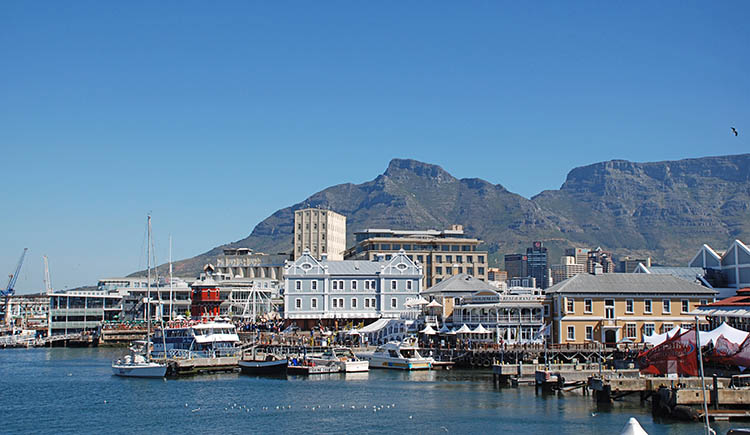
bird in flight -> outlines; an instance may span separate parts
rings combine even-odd
[[[731,129],[734,135],[737,136],[738,136],[738,131],[733,127],[731,127]]]

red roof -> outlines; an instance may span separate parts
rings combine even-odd
[[[745,288],[737,290],[737,295],[712,303],[706,305],[710,307],[725,306],[743,306],[750,307],[750,288]]]

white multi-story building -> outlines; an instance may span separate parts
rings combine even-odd
[[[346,217],[330,210],[314,208],[306,208],[295,211],[294,224],[294,260],[300,258],[306,249],[314,258],[321,259],[324,254],[332,261],[343,260],[343,255],[346,248]]]
[[[356,260],[334,261],[324,259],[318,260],[306,251],[296,261],[288,263],[285,272],[284,316],[306,327],[311,327],[319,321],[331,324],[338,320],[360,320],[384,318],[397,318],[412,309],[406,305],[407,299],[416,299],[421,289],[422,266],[411,261],[403,250],[388,260],[382,258],[372,261]]]

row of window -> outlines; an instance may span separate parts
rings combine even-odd
[[[625,337],[631,339],[637,339],[637,323],[626,323],[624,331]],[[645,323],[643,326],[643,336],[649,336],[654,334],[655,330],[655,323]],[[585,341],[593,341],[594,326],[590,325],[585,325]],[[575,326],[570,324],[567,328],[567,341],[575,341]],[[661,333],[664,333],[673,329],[675,324],[669,323],[663,323],[661,327]],[[680,325],[683,329],[689,329],[695,325],[689,323],[685,323]]]
[[[391,244],[387,243],[383,243],[379,244],[371,244],[365,247],[365,250],[371,251],[372,250],[397,251],[402,249],[406,251],[431,251],[454,252],[467,252],[476,251],[476,246],[472,245],[421,245],[401,244],[395,243]]]
[[[466,267],[466,273],[473,276],[474,274],[474,267]],[[485,272],[485,267],[478,267],[477,269],[478,275],[483,276]],[[435,274],[443,274],[443,268],[439,266],[435,268]],[[451,267],[445,267],[445,275],[451,275],[453,268]],[[464,268],[459,266],[457,269],[457,274],[464,273]]]
[[[331,304],[333,309],[342,309],[346,308],[344,298],[331,298]],[[376,308],[377,304],[376,298],[366,298],[363,300],[364,308]],[[358,298],[351,298],[350,303],[350,308],[354,309],[358,308]],[[312,309],[318,309],[318,298],[313,298],[310,300]],[[295,302],[295,309],[302,309],[302,299],[296,297]],[[391,298],[390,303],[391,308],[397,308],[398,304],[397,298]]]
[[[331,280],[331,290],[345,290],[345,280]],[[363,290],[376,290],[377,287],[376,280],[365,280],[363,283]],[[358,290],[359,285],[357,280],[351,280],[349,290],[355,291]],[[398,286],[398,281],[394,280],[390,280],[390,290],[397,290]],[[413,281],[410,280],[405,281],[405,286],[407,291],[413,290]],[[311,285],[311,290],[318,290],[318,281],[312,280],[314,281],[310,281]],[[295,283],[295,290],[302,290],[302,281],[298,280]]]
[[[614,299],[607,299],[605,302],[605,318],[614,318]],[[662,314],[671,314],[671,299],[662,299]],[[625,299],[625,310],[626,314],[633,314],[635,302],[633,299]],[[653,303],[651,299],[645,299],[643,302],[644,313],[649,314],[653,313]],[[574,299],[572,298],[566,298],[566,313],[571,314],[575,312]],[[584,313],[589,314],[593,312],[593,300],[588,298],[584,300]],[[683,299],[681,302],[681,313],[689,313],[689,300]],[[706,300],[701,300],[699,304],[704,305],[709,302]]]

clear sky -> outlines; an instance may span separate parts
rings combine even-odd
[[[457,177],[480,177],[527,197],[560,186],[571,168],[608,159],[651,161],[749,152],[750,148],[750,2],[651,1],[635,2],[455,2],[421,1],[371,2],[9,1],[0,2],[0,193],[0,275],[10,274],[24,246],[30,251],[16,288],[20,294],[42,289],[42,255],[49,255],[53,287],[60,289],[95,283],[99,277],[124,275],[145,266],[144,235],[146,213],[153,212],[158,261],[167,260],[167,235],[173,234],[175,259],[193,256],[225,242],[243,239],[263,218],[332,184],[369,181],[384,171],[392,157],[413,158],[440,165]],[[738,139],[730,134],[731,125],[741,130]]]

